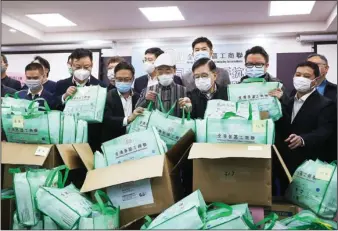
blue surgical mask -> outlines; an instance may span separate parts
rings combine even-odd
[[[257,78],[263,76],[265,74],[264,67],[265,66],[261,67],[258,68],[254,66],[251,68],[246,68],[246,75],[251,78]]]
[[[120,93],[126,93],[130,91],[132,84],[132,82],[117,82],[116,81],[115,86]]]
[[[198,51],[194,53],[194,60],[196,61],[202,58],[210,58],[209,52],[207,51]]]

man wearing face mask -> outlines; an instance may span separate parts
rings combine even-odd
[[[134,87],[134,91],[139,93],[139,95],[142,91],[142,90],[148,87],[158,84],[158,80],[156,75],[154,63],[155,61],[158,57],[159,56],[165,52],[159,48],[155,47],[154,48],[150,48],[145,51],[144,64],[144,69],[147,74],[142,76],[135,79]],[[174,76],[174,82],[179,85],[182,85],[182,81],[180,77],[175,75]]]
[[[154,64],[157,78],[159,82],[157,85],[151,86],[147,88],[143,89],[139,100],[136,105],[136,107],[141,107],[146,108],[150,102],[154,102],[155,107],[161,111],[159,103],[158,105],[157,97],[159,97],[163,103],[164,108],[167,112],[175,102],[177,103],[174,111],[173,115],[177,117],[182,117],[182,111],[178,103],[179,99],[186,97],[186,88],[182,86],[175,83],[173,79],[175,71],[175,65],[174,60],[169,53],[162,53],[156,60]]]
[[[139,115],[143,112],[143,108],[135,108],[136,103],[139,98],[139,94],[133,91],[131,87],[134,80],[135,71],[133,66],[127,62],[123,61],[118,63],[114,70],[115,78],[116,89],[113,89],[108,92],[107,97],[104,115],[102,131],[102,143],[107,141],[118,137],[122,135],[126,134],[126,127]]]
[[[317,81],[320,76],[319,66],[314,63],[308,61],[298,64],[295,75],[293,79],[294,86],[297,92],[294,98],[290,98],[290,102],[282,103],[283,118],[276,122],[276,133],[280,138],[278,141],[276,135],[276,145],[282,155],[285,162],[292,175],[298,166],[304,161],[308,159],[314,160],[318,159],[329,162],[333,160],[330,152],[328,142],[330,137],[336,134],[336,125],[337,115],[334,103],[320,94],[316,89],[317,85]],[[274,90],[270,94],[280,99],[281,95],[279,90]],[[334,157],[336,160],[336,152]]]
[[[48,105],[51,109],[55,109],[56,108],[55,101],[53,96],[50,92],[45,89],[42,83],[44,78],[44,69],[42,65],[38,63],[31,63],[26,66],[25,71],[26,79],[25,83],[28,88],[27,90],[22,90],[18,92],[18,97],[22,99],[33,100],[34,100],[38,98],[42,98],[46,100],[48,104]],[[42,100],[38,100],[40,106],[44,106],[44,101]]]
[[[215,63],[211,60],[207,58],[201,58],[194,63],[192,70],[197,88],[192,91],[193,92],[188,92],[188,96],[189,100],[185,99],[181,99],[179,103],[181,107],[185,106],[189,106],[190,102],[192,106],[191,117],[194,119],[203,119],[207,105],[208,101],[214,99],[228,100],[227,91],[227,87],[218,86],[216,82],[217,76],[217,71]]]
[[[7,87],[17,90],[17,91],[21,90],[21,85],[20,81],[13,79],[7,76],[8,61],[6,56],[2,54],[1,55],[1,84],[2,84]]]
[[[192,45],[194,61],[196,62],[198,59],[203,58],[207,58],[211,59],[213,54],[213,45],[211,41],[208,38],[204,37],[199,37],[193,41]],[[216,83],[221,87],[226,87],[229,83],[230,85],[230,80],[228,71],[222,68],[216,68],[217,77],[216,79]],[[184,86],[185,86],[189,92],[195,89],[196,87],[192,71],[187,73],[182,76],[183,87]]]
[[[73,74],[72,63],[72,59],[71,55],[69,55],[67,63],[68,71],[68,72],[70,75],[71,77]]]
[[[114,56],[108,60],[107,69],[107,77],[109,81],[108,91],[116,88],[115,85],[115,78],[114,69],[118,64],[118,63],[126,61],[121,57],[117,56]]]

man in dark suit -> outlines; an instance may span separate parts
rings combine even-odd
[[[148,87],[158,84],[158,80],[156,76],[155,67],[154,65],[156,58],[165,52],[159,48],[153,47],[155,48],[150,48],[145,51],[144,63],[144,67],[145,71],[147,74],[142,76],[135,79],[134,87],[134,91],[138,93],[139,94],[141,94],[142,90]],[[182,85],[182,81],[180,77],[175,75],[174,76],[174,82],[179,85]]]
[[[102,87],[107,87],[104,83],[91,75],[91,71],[93,66],[93,56],[90,50],[80,48],[73,51],[71,55],[72,61],[73,76],[62,80],[60,80],[56,83],[56,87],[55,96],[57,100],[60,105],[59,109],[63,111],[65,101],[69,96],[73,96],[76,92],[77,86],[84,86],[99,85]],[[93,151],[99,150],[100,146],[101,146],[99,133],[101,133],[101,124],[88,124],[88,141]]]
[[[102,142],[105,142],[123,135],[126,134],[126,126],[132,122],[135,118],[143,112],[143,108],[135,108],[136,103],[139,97],[139,94],[133,91],[131,88],[134,78],[135,71],[132,65],[122,60],[114,69],[115,83],[116,89],[113,89],[108,92],[107,97],[104,115],[102,131]]]
[[[44,77],[44,70],[42,65],[38,63],[31,63],[26,66],[25,70],[26,80],[26,86],[29,88],[26,90],[22,90],[18,92],[18,97],[22,99],[33,100],[38,99],[36,98],[41,98],[45,99],[51,109],[55,109],[57,105],[56,104],[55,99],[51,93],[45,89],[43,84],[42,84]],[[42,107],[44,106],[44,101],[42,100],[38,100],[39,105]]]
[[[319,66],[314,63],[308,61],[298,64],[293,81],[297,94],[287,102],[282,101],[282,106],[283,116],[280,120],[276,122],[276,145],[280,152],[291,174],[293,174],[299,165],[301,165],[305,160],[310,159],[314,160],[318,159],[329,162],[336,159],[336,153],[333,155],[328,144],[329,138],[337,133],[336,128],[336,123],[337,117],[336,108],[333,102],[325,97],[319,94],[316,89],[317,85],[317,80],[320,76]],[[283,193],[288,184],[284,174],[278,174],[281,181],[281,186]],[[269,94],[278,98],[282,95],[280,90],[275,90]]]
[[[7,76],[7,72],[6,74],[8,67],[8,61],[5,55],[1,54],[1,84],[3,84],[3,85],[16,90],[18,91],[21,90],[21,85],[20,81],[13,79]]]
[[[16,90],[6,86],[2,84],[1,85],[1,97],[4,97],[8,94],[13,95],[16,91]]]

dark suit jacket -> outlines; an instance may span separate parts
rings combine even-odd
[[[138,93],[139,94],[141,94],[142,90],[146,88],[147,88],[149,79],[148,75],[144,75],[140,77],[135,79],[134,87],[134,91]],[[178,76],[174,75],[174,83],[178,84],[179,85],[183,85],[182,83],[182,79]]]
[[[336,101],[337,97],[337,85],[332,83],[328,81],[327,82],[324,92],[324,96],[328,98],[333,101]]]
[[[186,93],[191,100],[192,106],[191,118],[196,119],[203,119],[209,99],[207,99],[206,95],[202,93],[199,89],[196,88],[191,92]],[[227,88],[225,87],[219,87],[217,84],[217,90],[214,94],[210,100],[215,99],[228,100]]]
[[[90,146],[93,151],[100,150],[101,143],[100,140],[101,136],[100,138],[102,124],[100,123],[95,123],[91,124],[88,124],[88,142]],[[57,107],[61,112],[64,108],[64,104],[63,106],[62,104],[61,98],[62,96],[67,90],[70,86],[76,86],[76,85],[73,81],[73,76],[62,80],[59,80],[56,84],[56,90],[54,95],[56,102],[57,105],[62,105]],[[91,76],[89,81],[87,82],[86,86],[95,85],[99,85],[102,87],[106,87],[106,85],[101,81],[92,76]]]
[[[5,85],[5,86],[9,87],[18,91],[21,90],[21,85],[20,81],[13,79],[7,76],[5,78],[1,79],[1,84]]]
[[[2,84],[1,85],[1,97],[5,97],[6,94],[11,94],[11,95],[15,93],[16,91],[16,90],[6,86]]]
[[[121,99],[116,89],[112,89],[114,90],[109,91],[107,95],[107,97],[104,115],[102,131],[102,143],[126,134],[126,127],[123,126],[123,121],[125,117],[124,112],[123,106],[121,100]],[[132,97],[132,110],[134,110],[137,102],[139,98],[139,94],[135,92],[134,93]]]
[[[22,99],[33,100],[38,98],[42,98],[46,100],[51,110],[56,109],[55,99],[53,95],[49,92],[46,90],[44,88],[40,96],[37,96],[37,95],[33,98],[31,94],[28,94],[28,90],[22,90],[18,92],[18,95],[20,99]],[[44,101],[40,100],[38,101],[39,105],[39,106],[43,107],[44,105]]]

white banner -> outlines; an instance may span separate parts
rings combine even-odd
[[[245,74],[245,65],[244,56],[246,50],[253,46],[250,44],[229,44],[225,45],[214,45],[214,53],[212,58],[216,65],[218,67],[227,69],[229,73],[231,83],[238,83]],[[178,45],[174,47],[164,46],[159,47],[166,52],[170,53],[176,60],[177,75],[181,76],[185,73],[190,72],[194,61],[193,59],[191,46]],[[146,74],[143,68],[144,52],[150,47],[138,47],[132,49],[132,63],[135,69],[135,76],[139,77]]]

